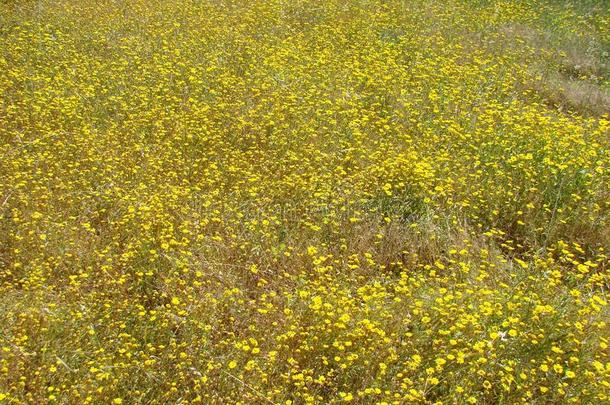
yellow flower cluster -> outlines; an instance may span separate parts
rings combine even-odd
[[[610,17],[603,1],[569,2],[542,0],[324,0],[68,0],[10,1],[0,2],[0,403],[134,404],[138,403],[277,404],[334,403],[389,404],[602,403],[610,400],[610,276],[608,263],[610,244],[610,72],[607,65]]]

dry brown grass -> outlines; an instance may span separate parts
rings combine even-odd
[[[610,113],[610,88],[604,79],[608,74],[610,67],[609,61],[597,52],[590,51],[601,47],[597,40],[589,39],[591,43],[575,40],[561,42],[551,30],[538,27],[533,27],[523,23],[511,23],[500,26],[498,32],[506,42],[502,45],[512,47],[529,47],[536,62],[530,65],[531,78],[524,85],[524,90],[530,89],[536,92],[549,105],[564,111],[571,111],[594,116],[603,116]]]

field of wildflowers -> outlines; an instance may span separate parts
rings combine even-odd
[[[0,404],[341,404],[600,404],[610,402],[610,217],[610,10],[605,0],[23,0],[1,0],[0,5]]]

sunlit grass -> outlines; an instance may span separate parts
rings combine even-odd
[[[610,16],[602,1],[473,1],[457,0],[201,1],[194,0],[8,1],[0,4],[0,403],[238,403],[487,404],[604,403],[610,390],[609,325],[609,87]]]

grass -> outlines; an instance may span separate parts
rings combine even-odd
[[[0,403],[207,403],[507,404],[602,403],[609,400],[609,212],[609,16],[605,2],[463,0],[199,1],[195,0],[55,1],[0,2]]]

